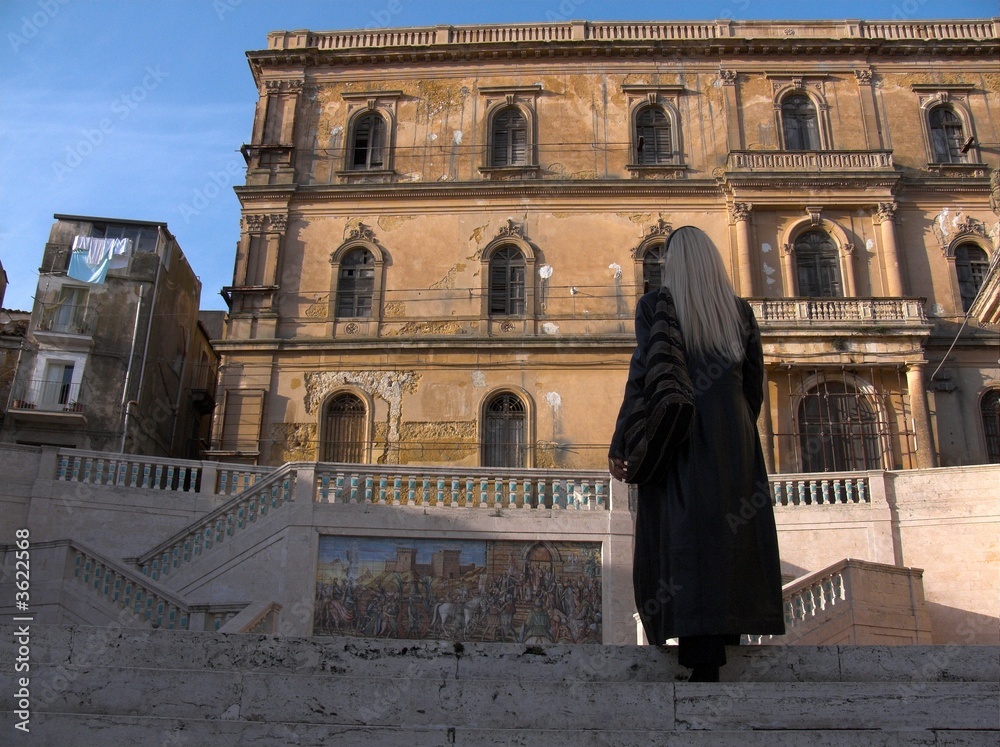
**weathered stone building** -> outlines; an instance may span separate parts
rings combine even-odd
[[[62,215],[57,215],[42,257],[34,306],[11,390],[3,437],[6,443],[65,446],[102,451],[195,458],[208,441],[218,361],[205,328],[198,320],[201,285],[165,223]],[[98,282],[88,282],[69,276],[70,258],[79,240],[118,241],[125,253],[119,266],[112,266]]]
[[[998,461],[996,332],[965,316],[997,251],[998,217],[991,209],[990,172],[997,167],[999,77],[997,20],[945,22],[855,22],[564,23],[269,34],[267,49],[247,54],[260,95],[247,156],[247,185],[237,188],[243,215],[222,358],[221,392],[214,432],[218,456],[276,465],[288,460],[600,468],[605,456],[633,343],[632,312],[642,289],[657,282],[665,237],[681,224],[702,227],[720,248],[739,293],[752,299],[764,336],[769,402],[759,426],[774,473],[931,467]]]

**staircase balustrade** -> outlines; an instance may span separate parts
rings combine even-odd
[[[798,475],[778,475],[771,478],[772,500],[773,505],[789,506],[867,504],[871,502],[870,477],[864,473],[854,473],[841,472],[837,473]]]
[[[318,464],[316,470],[315,500],[320,503],[363,504],[457,508],[532,510],[543,509],[605,511],[610,509],[610,478],[607,472],[529,469],[523,470],[452,470],[445,468],[358,465],[350,464]]]
[[[208,551],[232,537],[240,530],[264,520],[285,503],[293,500],[297,470],[294,466],[287,465],[251,487],[141,557],[137,561],[143,574],[155,580]]]

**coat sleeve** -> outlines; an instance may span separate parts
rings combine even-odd
[[[743,389],[745,398],[755,420],[759,417],[764,395],[764,371],[763,354],[759,328],[751,307],[746,301],[742,300],[747,327],[746,346],[746,352],[743,364]]]
[[[616,426],[609,450],[609,458],[624,458],[624,425],[629,412],[631,412],[635,398],[641,393],[644,385],[646,369],[646,356],[655,304],[656,291],[641,296],[636,308],[635,331],[637,343],[631,358],[623,400],[616,422]]]

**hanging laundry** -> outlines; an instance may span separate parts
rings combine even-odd
[[[123,269],[127,267],[131,246],[131,239],[112,239],[79,236],[75,237],[67,275],[72,278],[85,282],[97,284],[105,282],[108,269]]]

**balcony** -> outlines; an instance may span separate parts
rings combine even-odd
[[[786,324],[809,326],[820,324],[835,326],[849,325],[854,329],[878,328],[906,326],[922,327],[928,324],[923,305],[924,299],[908,298],[813,298],[753,299],[749,301],[760,324],[775,326]]]
[[[892,173],[894,169],[891,151],[848,151],[731,151],[728,155],[726,168],[727,172],[746,173],[811,173],[818,174],[851,172],[861,174],[881,171]]]
[[[79,383],[66,383],[50,380],[30,380],[20,383],[14,388],[8,415],[16,420],[27,422],[46,423],[58,423],[68,425],[83,425],[87,424],[85,391]]]
[[[83,305],[55,304],[47,304],[42,307],[34,332],[35,339],[58,347],[84,349],[89,348],[93,343],[93,333],[96,326],[97,317],[96,310]]]

